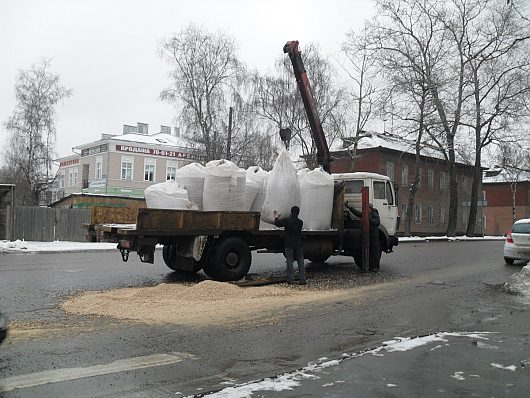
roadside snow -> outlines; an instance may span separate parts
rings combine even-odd
[[[383,345],[371,350],[350,354],[343,354],[342,358],[337,360],[328,360],[325,357],[325,362],[311,363],[307,366],[291,373],[286,373],[273,377],[247,383],[234,385],[215,392],[205,394],[204,396],[215,398],[226,398],[230,397],[247,398],[253,397],[255,392],[264,391],[270,391],[277,392],[293,390],[302,385],[303,381],[309,379],[320,379],[320,374],[327,368],[338,365],[342,362],[351,358],[361,357],[370,354],[375,355],[382,351],[391,352],[411,350],[437,341],[441,341],[448,342],[447,337],[456,337],[488,340],[487,335],[492,334],[488,332],[441,332],[435,334],[413,338],[405,338],[397,337],[393,340],[383,342]],[[508,370],[514,370],[513,366],[505,366],[494,363],[490,366]],[[451,377],[464,381],[463,372],[455,372]],[[398,385],[389,383],[386,387],[395,387]],[[333,383],[329,383],[322,386],[325,387],[333,385]]]
[[[117,248],[115,243],[58,241],[50,242],[26,241],[17,240],[12,241],[0,240],[0,253],[24,253],[47,252],[60,252],[100,250],[112,250]],[[444,241],[477,240],[475,241],[488,240],[504,240],[505,237],[494,236],[476,237],[471,238],[464,236],[456,237],[436,236],[430,237],[400,237],[399,242],[415,242]],[[133,224],[128,227],[134,227]]]
[[[521,271],[514,274],[510,277],[509,281],[504,284],[504,289],[507,293],[512,294],[518,296],[526,302],[530,304],[530,266],[526,264]]]
[[[17,240],[15,241],[8,241],[2,240],[0,243],[0,253],[23,253],[46,252],[82,251],[99,250],[105,250],[116,249],[116,243],[108,243],[76,242],[60,241],[48,242],[26,241]]]

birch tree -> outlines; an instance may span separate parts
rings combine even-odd
[[[53,182],[55,177],[52,172],[52,161],[55,155],[56,125],[56,108],[60,101],[70,96],[72,92],[61,84],[59,75],[53,74],[50,70],[50,61],[44,59],[41,63],[32,65],[29,69],[20,71],[16,79],[15,88],[16,105],[12,114],[4,124],[9,134],[6,156],[10,165],[14,167],[15,175],[20,175],[29,187],[32,195],[32,204],[38,205],[42,195]]]

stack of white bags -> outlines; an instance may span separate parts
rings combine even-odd
[[[334,190],[332,176],[320,169],[311,170],[303,169],[297,173],[290,158],[289,152],[285,148],[279,155],[270,173],[256,166],[250,167],[246,170],[240,168],[232,162],[222,159],[209,162],[205,167],[197,163],[188,164],[177,170],[175,180],[153,185],[144,190],[147,207],[173,209],[191,209],[209,211],[251,211],[260,212],[262,223],[274,224],[274,210],[281,214],[281,218],[288,217],[292,206],[300,207],[300,218],[304,223],[303,228],[307,230],[324,230],[330,228]]]

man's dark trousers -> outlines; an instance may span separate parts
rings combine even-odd
[[[294,283],[294,274],[293,263],[296,258],[297,264],[298,262],[299,278],[301,283],[306,283],[304,263],[303,246],[295,246],[293,247],[285,247],[285,254],[287,265],[287,283]]]

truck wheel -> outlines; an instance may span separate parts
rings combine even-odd
[[[178,271],[190,273],[195,273],[202,269],[202,265],[198,262],[191,258],[177,258],[176,245],[164,245],[162,253],[162,256],[165,263],[169,268],[175,271]],[[189,264],[182,264],[186,262]]]
[[[514,259],[510,258],[504,257],[505,263],[509,265],[513,265],[514,263]]]
[[[361,269],[362,269],[362,252],[359,248],[359,250],[355,249],[357,250],[354,250],[353,256],[355,264]],[[378,256],[379,256],[379,261],[380,261],[382,254],[382,246],[380,245]]]
[[[218,281],[236,281],[241,279],[247,274],[251,264],[251,253],[248,245],[245,240],[237,237],[231,237],[223,240],[213,246],[209,252],[207,262],[204,271],[208,276]]]

